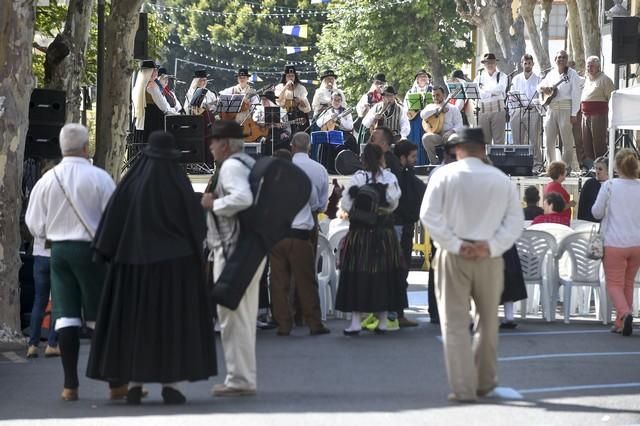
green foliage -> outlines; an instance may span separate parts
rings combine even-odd
[[[316,57],[319,68],[332,68],[340,76],[339,83],[344,90],[350,103],[355,103],[358,98],[369,89],[371,76],[378,72],[386,73],[388,83],[402,93],[412,86],[416,71],[423,68],[429,70],[435,55],[439,57],[447,73],[473,57],[470,26],[459,17],[455,9],[455,2],[448,0],[417,0],[404,4],[364,13],[344,9],[345,5],[370,7],[377,4],[379,0],[334,0],[328,4],[331,11],[318,43],[320,51]]]

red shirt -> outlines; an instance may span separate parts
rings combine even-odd
[[[571,218],[570,195],[561,184],[555,181],[553,181],[544,186],[544,195],[553,192],[560,194],[565,202],[566,209],[563,212],[558,214],[566,216],[566,225],[569,226]]]
[[[560,213],[554,213],[539,215],[534,218],[531,225],[542,223],[555,223],[570,226],[570,220],[564,212]]]

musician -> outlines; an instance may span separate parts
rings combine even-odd
[[[288,120],[288,115],[286,109],[279,107],[274,91],[265,91],[260,97],[260,104],[255,107],[252,118],[259,126],[270,129],[263,142],[265,145],[263,151],[266,155],[270,155],[278,149],[283,148],[287,149],[289,146],[289,141],[291,133],[291,129]],[[273,108],[275,107],[280,108],[280,122],[275,124],[265,123],[265,108]],[[274,146],[276,147],[274,151]]]
[[[373,76],[372,84],[368,92],[362,96],[356,106],[357,117],[364,118],[372,106],[382,101],[383,97],[382,93],[386,85],[386,78],[384,74],[378,73]]]
[[[454,105],[445,103],[445,93],[442,87],[433,88],[433,97],[435,102],[426,106],[420,113],[420,117],[424,120],[434,121],[437,117],[443,115],[441,129],[432,128],[433,131],[426,132],[422,139],[422,144],[427,154],[430,164],[435,165],[441,162],[436,153],[436,146],[442,146],[457,129],[463,127],[462,116],[459,109]]]
[[[371,108],[362,120],[362,125],[371,130],[377,127],[386,127],[390,129],[397,140],[402,139],[406,139],[410,132],[410,124],[404,108],[396,99],[397,94],[395,90],[392,86],[387,86],[383,92],[383,101],[376,104]]]
[[[534,61],[532,55],[526,54],[522,56],[521,61],[523,72],[516,75],[511,82],[511,93],[517,94],[522,104],[521,105],[514,103],[510,111],[510,122],[513,141],[514,144],[528,144],[532,145],[534,160],[533,171],[539,171],[543,164],[543,159],[540,135],[541,121],[542,119],[534,104],[538,104],[537,87],[540,82],[540,77],[533,70]]]
[[[316,122],[317,126],[322,130],[338,130],[343,133],[344,141],[344,145],[340,146],[328,145],[328,149],[324,149],[326,145],[321,145],[321,151],[318,156],[322,164],[326,167],[329,172],[333,172],[335,165],[335,158],[338,153],[345,148],[350,150],[359,155],[359,147],[353,133],[353,120],[351,110],[346,108],[344,99],[346,98],[341,90],[337,89],[331,93],[331,103],[328,109],[321,113]]]
[[[572,131],[572,125],[577,123],[577,113],[580,108],[581,91],[580,86],[580,79],[577,72],[567,66],[568,56],[567,51],[559,50],[555,57],[555,66],[538,85],[538,92],[548,96],[553,94],[555,85],[556,94],[551,101],[543,121],[544,131],[544,141],[547,152],[547,165],[556,160],[556,141],[559,135],[562,139],[562,160],[574,170],[578,169],[576,158],[575,142]],[[566,82],[561,81],[565,76],[569,80]]]
[[[324,70],[320,76],[320,87],[315,91],[312,102],[312,108],[315,116],[319,116],[321,112],[330,106],[332,93],[333,91],[338,89],[337,82],[336,84],[337,76],[333,70]]]
[[[487,143],[504,144],[505,129],[506,121],[504,100],[508,82],[508,76],[497,70],[497,60],[495,54],[491,53],[486,53],[481,62],[484,66],[484,69],[480,69],[478,74],[474,80],[478,84],[480,98],[477,105],[478,111],[478,126],[482,128],[484,134],[484,138]]]
[[[217,96],[213,91],[206,89],[209,76],[206,72],[206,70],[195,70],[193,78],[190,87],[187,92],[184,105],[186,109],[190,110],[189,115],[200,115],[203,109],[210,112],[215,112],[217,103]],[[199,105],[192,105],[192,101],[198,101],[198,99],[194,99],[194,94],[198,88],[206,92],[202,96],[202,91],[199,92],[200,96],[203,98],[201,102],[197,102]]]
[[[464,126],[469,126],[470,123],[468,118],[472,116],[473,112],[470,104],[468,99],[460,99],[456,97],[455,99],[452,99],[449,101],[459,109],[461,113]],[[471,81],[464,73],[462,70],[458,69],[453,72],[449,80],[452,83],[456,83],[465,84]]]
[[[615,89],[614,84],[610,78],[601,71],[600,59],[596,56],[590,56],[587,60],[587,73],[581,97],[581,104],[582,118],[581,127],[585,159],[583,164],[590,170],[593,166],[593,161],[607,152],[608,105],[612,93]]]
[[[170,80],[175,80],[175,76],[169,75],[165,67],[160,67],[158,70],[158,80],[162,88],[162,93],[171,108],[177,113],[181,113],[183,109],[174,92],[170,86]]]
[[[275,87],[275,95],[277,98],[277,104],[281,107],[286,109],[288,114],[288,120],[291,121],[291,129],[293,133],[300,131],[304,131],[308,125],[308,114],[311,110],[311,106],[307,98],[308,94],[307,89],[303,86],[293,65],[286,65],[281,78],[281,82]]]
[[[146,143],[151,132],[164,129],[164,116],[169,115],[178,114],[175,110],[171,108],[161,91],[160,84],[157,80],[158,70],[154,61],[150,60],[145,60],[141,64],[132,93],[133,111],[135,122],[135,127],[137,131],[136,138],[136,142],[141,143]]]
[[[422,127],[422,121],[419,117],[419,112],[423,109],[427,102],[426,97],[426,93],[432,93],[431,76],[426,70],[422,69],[416,73],[412,87],[405,93],[404,104],[410,123],[410,132],[407,139],[417,147],[417,165],[422,165],[426,164],[427,157],[421,142],[424,131]],[[409,101],[410,95],[419,94],[421,101],[419,110],[410,110],[411,106]]]
[[[252,106],[260,103],[260,99],[255,89],[249,85],[249,80],[250,74],[247,68],[240,68],[236,74],[238,84],[227,88],[221,91],[219,95],[244,95],[244,98],[240,112],[233,114],[233,116],[227,119],[232,119],[241,124],[243,124],[252,114]]]

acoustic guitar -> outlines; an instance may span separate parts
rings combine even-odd
[[[562,84],[569,81],[569,77],[566,71],[561,77],[559,81],[552,86],[552,91],[548,94],[540,92],[539,97],[540,104],[543,106],[548,106],[551,102],[557,95],[558,87]]]
[[[336,115],[322,125],[321,128],[322,131],[330,131],[334,130],[338,122],[343,118],[350,114],[353,109],[353,107],[349,107],[341,113]]]
[[[450,93],[441,106],[437,108],[435,113],[423,121],[422,126],[426,133],[441,133],[444,123],[445,116],[444,112],[444,108],[449,107],[456,108],[455,105],[449,104],[449,101],[460,93],[464,89],[461,87]]]

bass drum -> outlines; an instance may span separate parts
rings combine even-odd
[[[338,174],[343,175],[351,175],[358,171],[363,169],[359,156],[349,149],[345,149],[338,153],[335,159],[335,169]]]

